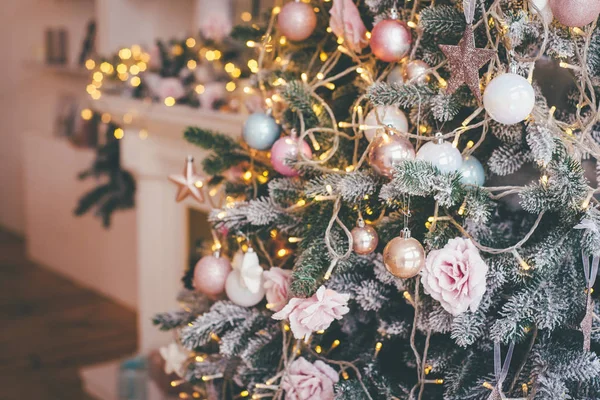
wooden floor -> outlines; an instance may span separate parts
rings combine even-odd
[[[136,349],[136,314],[116,304],[96,293],[81,287],[47,270],[26,261],[23,241],[0,230],[0,400],[70,400],[91,399],[83,391],[77,370],[82,366],[120,358],[134,353]]]

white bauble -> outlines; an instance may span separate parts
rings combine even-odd
[[[368,113],[364,122],[365,125],[372,128],[365,130],[365,136],[369,142],[374,138],[378,130],[377,126],[389,126],[401,132],[408,132],[408,121],[405,114],[397,106],[377,106]],[[378,115],[382,125],[378,124],[377,117]]]
[[[460,169],[462,165],[462,155],[452,144],[446,141],[436,142],[434,140],[423,145],[417,152],[416,159],[429,162],[438,168],[442,173],[448,173],[456,171]]]
[[[392,69],[388,75],[386,81],[390,84],[396,83],[399,84],[403,84],[404,82],[404,72],[403,68],[399,65],[398,65]]]
[[[232,272],[228,275],[226,283],[226,293],[229,299],[236,304],[245,307],[251,307],[261,302],[265,295],[265,292],[262,284],[261,284],[257,293],[252,293],[244,284],[241,278],[240,270],[232,270]]]
[[[505,73],[494,78],[486,87],[483,96],[484,107],[491,118],[500,123],[508,125],[514,124],[522,121],[526,119],[533,109],[535,104],[535,93],[531,84],[522,76],[512,73]]]
[[[460,170],[461,174],[461,183],[466,184],[481,186],[485,183],[485,174],[484,169],[480,162],[474,156],[470,155],[463,159],[463,163]]]

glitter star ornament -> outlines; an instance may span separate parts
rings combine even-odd
[[[167,178],[178,186],[178,190],[176,198],[176,201],[179,202],[185,199],[190,195],[200,203],[204,202],[204,196],[202,192],[202,188],[204,184],[203,177],[197,174],[193,161],[194,161],[193,156],[188,156],[186,162],[182,175],[171,175]]]
[[[458,45],[438,45],[447,58],[451,72],[450,80],[448,81],[447,92],[452,93],[463,84],[467,85],[481,103],[482,97],[479,85],[479,69],[491,59],[496,54],[496,50],[488,49],[476,48],[475,45],[473,28],[471,24],[467,24],[465,31]]]

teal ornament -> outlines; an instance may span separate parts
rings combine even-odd
[[[250,147],[257,150],[267,150],[271,148],[280,135],[280,127],[272,117],[264,113],[252,113],[246,121],[243,128],[243,139],[248,145]]]
[[[459,171],[461,172],[461,183],[465,184],[481,186],[485,183],[485,175],[483,166],[474,156],[470,155],[463,158],[462,166]]]

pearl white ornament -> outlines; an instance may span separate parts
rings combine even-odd
[[[404,83],[404,71],[402,67],[398,65],[391,70],[386,79],[387,83],[391,84],[395,83],[400,84]]]
[[[522,76],[512,73],[506,73],[496,77],[489,83],[485,89],[483,97],[484,107],[491,118],[500,123],[508,125],[517,123],[526,119],[533,109],[535,102],[535,93],[531,84]]]
[[[378,130],[377,126],[381,126],[377,121],[377,117],[378,115],[382,125],[391,127],[401,132],[408,132],[408,121],[405,114],[396,106],[377,106],[368,113],[364,121],[364,124],[369,127],[374,127],[365,130],[365,136],[369,142],[374,138]]]
[[[539,13],[541,18],[548,24],[550,24],[554,18],[553,13],[548,0],[532,0],[531,3],[537,7],[540,11]],[[532,7],[530,7],[531,14],[537,15],[538,11]]]
[[[234,270],[227,276],[226,287],[226,293],[229,299],[236,304],[245,307],[251,307],[261,302],[264,297],[265,293],[262,283],[257,293],[253,293],[245,286],[241,277],[240,270]]]
[[[439,169],[442,173],[448,173],[456,171],[462,167],[462,154],[449,142],[440,139],[437,141],[431,141],[423,145],[417,152],[416,159],[429,162]]]
[[[464,158],[463,159],[462,167],[460,168],[461,176],[461,183],[466,184],[481,186],[485,183],[485,175],[483,167],[481,164],[474,156],[471,155]]]

